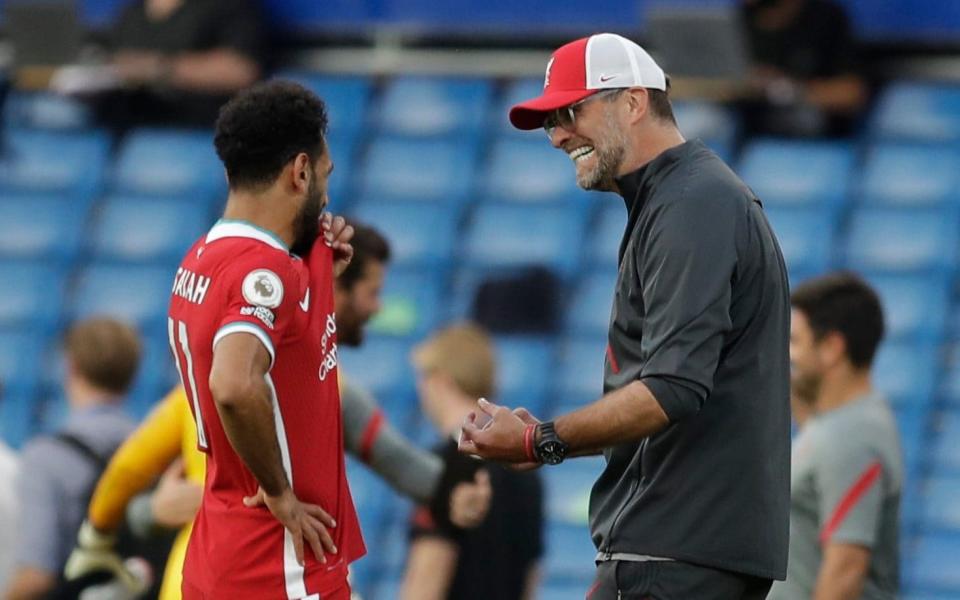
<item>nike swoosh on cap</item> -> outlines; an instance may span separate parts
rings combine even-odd
[[[602,75],[598,78],[600,82],[607,82],[619,76],[615,74],[613,75],[606,76]]]

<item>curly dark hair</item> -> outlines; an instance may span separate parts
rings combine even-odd
[[[293,82],[276,80],[259,84],[239,93],[221,108],[216,124],[214,143],[218,155],[225,166],[231,189],[246,189],[266,186],[275,181],[284,166],[300,153],[306,153],[314,163],[326,150],[324,138],[327,130],[328,120],[325,104],[316,94]]]

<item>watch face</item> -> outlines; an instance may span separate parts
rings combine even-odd
[[[551,464],[558,464],[563,460],[565,452],[564,445],[556,441],[547,441],[541,447],[541,455],[544,463]]]

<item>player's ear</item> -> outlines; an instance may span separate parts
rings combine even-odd
[[[312,174],[310,157],[305,153],[302,152],[297,154],[293,160],[292,177],[293,188],[299,193],[304,193],[308,190]]]
[[[629,123],[632,125],[640,121],[646,115],[649,110],[649,91],[645,88],[638,87],[629,89],[625,92],[627,105],[629,113]]]

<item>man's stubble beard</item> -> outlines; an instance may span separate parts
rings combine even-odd
[[[619,174],[624,158],[628,141],[623,131],[618,127],[611,106],[606,106],[604,112],[604,118],[605,130],[602,136],[604,140],[602,143],[594,141],[594,152],[597,165],[591,171],[581,174],[577,173],[577,184],[583,189],[605,191],[611,189],[614,181]]]
[[[297,215],[294,224],[295,239],[290,251],[295,255],[303,257],[308,255],[319,235],[320,226],[319,222],[321,211],[322,196],[316,184],[316,178],[312,178],[308,187],[306,200]]]

